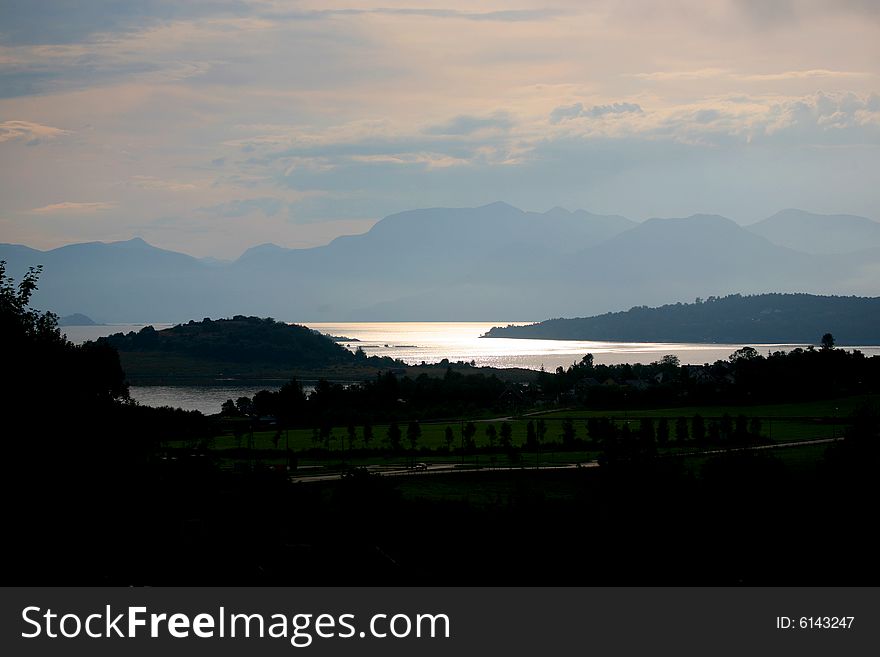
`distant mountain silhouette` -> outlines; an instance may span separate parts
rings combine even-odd
[[[111,322],[175,322],[238,314],[279,317],[288,321],[517,320],[601,312],[633,306],[736,293],[789,292],[880,295],[880,247],[871,249],[870,240],[853,240],[861,250],[844,253],[807,253],[784,246],[722,217],[711,215],[649,220],[639,224],[622,217],[555,208],[545,213],[525,212],[502,202],[475,208],[437,208],[404,212],[386,217],[364,234],[337,238],[327,245],[308,249],[287,249],[270,243],[253,247],[234,262],[200,259],[150,246],[139,238],[123,242],[77,244],[43,252],[19,245],[0,245],[0,259],[7,260],[9,273],[18,276],[30,265],[45,265],[34,304],[62,315],[79,312]],[[853,225],[873,222],[853,217]]]
[[[880,248],[880,222],[853,215],[825,215],[815,214],[795,209],[786,209],[768,218],[746,227],[749,231],[762,236],[776,244],[807,253],[834,253],[841,254],[869,248]]]
[[[10,249],[0,245],[0,259],[7,260],[9,271],[15,276],[31,265],[42,264],[44,268],[33,301],[36,306],[63,315],[79,312],[111,322],[161,322],[212,314],[216,305],[213,301],[224,294],[218,284],[227,268],[206,264],[188,255],[160,249],[150,245],[139,237],[126,241],[107,243],[96,242],[73,244],[45,252],[14,246]]]
[[[743,292],[754,293],[789,291],[821,293],[880,294],[880,283],[871,271],[880,261],[879,253],[863,252],[856,257],[806,254],[776,245],[721,216],[697,215],[687,218],[651,219],[598,244],[568,255],[526,248],[509,250],[471,264],[458,281],[401,299],[382,302],[362,311],[360,316],[374,321],[386,317],[414,320],[440,320],[458,312],[467,318],[489,320],[494,317],[516,320],[563,315],[576,316],[638,305],[658,305],[677,299],[685,300]]]
[[[795,343],[818,344],[824,333],[831,332],[839,345],[880,344],[880,298],[820,296],[801,294],[766,294],[751,296],[732,295],[688,304],[678,303],[657,308],[635,307],[625,312],[609,313],[593,317],[549,320],[526,326],[494,327],[484,337],[614,341],[631,342],[706,342],[743,344],[750,343]]]
[[[68,326],[97,326],[99,324],[86,315],[79,313],[76,313],[64,316],[59,318],[58,325],[63,327]]]

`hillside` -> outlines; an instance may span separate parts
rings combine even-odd
[[[829,216],[802,223],[798,239],[831,243],[828,225],[840,244],[859,247],[844,253],[807,253],[761,235],[760,225],[746,228],[718,215],[650,219],[639,224],[622,217],[555,208],[543,213],[527,212],[501,202],[474,208],[436,208],[403,212],[383,218],[364,234],[340,237],[325,246],[293,250],[270,244],[249,248],[234,262],[199,259],[154,247],[138,238],[123,242],[75,244],[43,252],[18,245],[0,245],[0,260],[6,260],[11,274],[21,276],[30,265],[45,265],[34,305],[62,316],[78,312],[108,323],[182,322],[192,317],[245,315],[270,316],[298,322],[343,321],[475,321],[589,315],[641,305],[660,305],[671,300],[737,293],[804,292],[813,294],[874,296],[880,294],[880,249],[860,231],[876,224],[869,219]]]
[[[807,253],[819,254],[823,253],[838,254],[880,247],[880,223],[867,218],[850,215],[820,215],[793,209],[787,209],[756,223],[746,227],[749,231],[766,238],[775,244]]]
[[[655,308],[635,307],[627,311],[574,319],[553,319],[526,326],[494,327],[484,337],[497,338],[522,338],[635,342],[692,342],[741,344],[756,343],[796,343],[817,344],[824,333],[831,332],[839,345],[880,344],[880,298],[818,296],[803,294],[769,294],[742,296],[737,294],[688,304],[672,304]]]
[[[231,319],[192,321],[158,332],[150,325],[138,332],[118,333],[105,339],[120,352],[139,352],[164,353],[203,359],[223,360],[232,363],[271,363],[286,366],[322,366],[350,362],[355,359],[355,355],[326,337],[316,333],[307,327],[277,322],[270,318],[236,316]]]
[[[99,324],[86,315],[79,313],[73,313],[73,314],[60,317],[57,324],[62,327],[73,326],[96,326]]]
[[[203,379],[288,377],[293,371],[310,370],[329,370],[335,367],[348,367],[366,361],[327,338],[303,326],[291,325],[265,318],[239,316],[228,319],[193,321],[160,331],[148,326],[137,332],[119,333],[103,338],[119,351],[121,362],[129,380],[136,383],[149,383],[155,380],[166,382],[185,380],[193,382]]]
[[[366,356],[362,351],[352,352],[336,343],[333,338],[299,325],[291,325],[271,319],[237,315],[230,319],[192,321],[159,331],[149,325],[138,332],[118,333],[102,339],[117,349],[127,381],[134,385],[215,385],[231,381],[276,385],[293,377],[308,380],[352,381],[374,379],[379,372],[390,370],[416,378],[422,375],[441,378],[450,367],[455,372],[476,373],[517,381],[530,380],[534,375],[534,371],[517,369],[474,368],[464,363],[412,366],[388,357]]]

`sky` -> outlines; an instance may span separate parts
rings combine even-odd
[[[113,2],[106,0],[3,0],[0,9],[0,240],[46,249],[73,242],[141,237],[158,246],[201,256],[235,258],[249,247],[266,241],[297,249],[322,244],[341,234],[361,233],[387,214],[418,208],[475,206],[502,200],[527,210],[545,211],[555,206],[643,218],[717,212],[747,225],[786,207],[880,218],[880,3],[870,0],[616,0],[459,2],[216,0]]]

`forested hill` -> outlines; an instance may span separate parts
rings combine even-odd
[[[115,334],[106,339],[121,353],[144,353],[165,354],[195,359],[234,363],[269,363],[287,367],[320,367],[355,362],[356,355],[327,338],[304,326],[290,325],[267,318],[247,317],[238,315],[230,319],[192,321],[159,331],[149,326],[136,333]]]
[[[720,298],[712,297],[686,304],[679,303],[653,308],[642,306],[625,311],[583,318],[553,319],[526,326],[493,327],[484,337],[653,342],[759,343],[796,343],[817,344],[823,334],[830,332],[840,345],[880,345],[880,298],[825,296],[802,294],[765,294],[746,296],[736,294]]]

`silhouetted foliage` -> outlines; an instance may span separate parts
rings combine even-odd
[[[835,341],[833,335],[830,333],[825,333],[822,337],[821,342],[821,346],[823,350],[829,350],[833,349],[835,345]]]
[[[700,414],[695,414],[692,419],[691,428],[693,440],[698,443],[703,443],[706,438],[706,431],[704,421]]]
[[[669,427],[668,420],[664,417],[659,419],[657,426],[656,435],[657,444],[664,445],[669,442]]]
[[[392,451],[397,452],[401,451],[401,430],[396,422],[392,422],[388,427],[387,432],[387,441]]]
[[[829,328],[846,344],[880,344],[880,298],[777,294],[742,295],[736,294],[723,297],[714,297],[691,304],[676,303],[654,308],[639,306],[623,312],[608,313],[588,318],[553,319],[531,325],[492,328],[487,334],[492,337],[653,342],[783,343],[810,343]]]
[[[192,321],[159,331],[148,325],[138,332],[118,333],[98,341],[106,341],[121,352],[147,352],[159,355],[174,355],[232,363],[254,363],[280,365],[287,367],[322,367],[337,364],[368,364],[389,367],[401,364],[389,358],[366,357],[362,350],[359,354],[353,353],[327,337],[304,326],[279,322],[272,319],[237,315],[230,319]]]
[[[688,424],[686,418],[682,417],[678,417],[676,420],[675,429],[675,438],[677,443],[683,443],[687,441],[689,437],[688,430]]]
[[[410,444],[412,450],[415,451],[417,445],[422,433],[420,425],[418,421],[411,421],[407,426],[406,434],[407,440]]]

